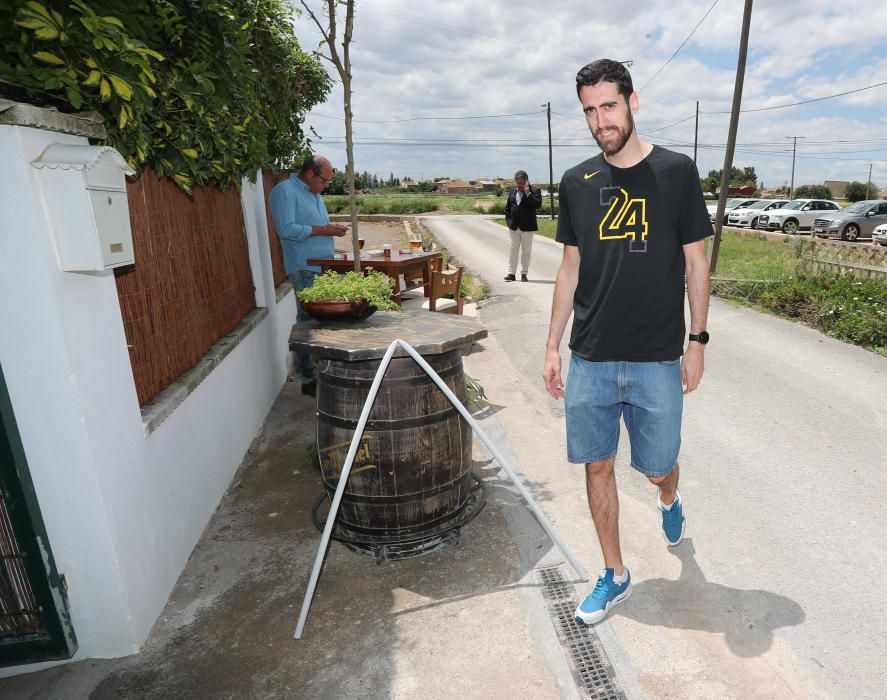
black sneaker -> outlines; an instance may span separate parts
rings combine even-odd
[[[316,394],[316,379],[306,383],[302,383],[301,388],[301,394],[314,397]]]
[[[516,280],[516,278],[514,274],[507,274],[504,278],[504,280],[508,282],[512,282]]]
[[[528,280],[528,278],[526,274],[522,274],[521,277],[521,281],[523,282],[527,282]]]

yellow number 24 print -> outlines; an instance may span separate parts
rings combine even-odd
[[[610,200],[610,206],[599,227],[601,240],[624,239],[630,238],[634,241],[646,240],[648,233],[648,223],[646,217],[646,200],[642,198],[631,198],[625,189],[613,187],[607,189],[614,194]]]

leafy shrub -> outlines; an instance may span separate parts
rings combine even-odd
[[[887,352],[887,281],[878,278],[858,280],[848,276],[832,275],[799,275],[756,286],[748,298],[753,302],[786,316],[797,319],[824,332],[832,337],[883,353]]]
[[[384,213],[397,214],[415,214],[434,211],[438,210],[438,205],[434,200],[423,198],[421,199],[400,199],[390,202],[386,207]]]
[[[301,51],[292,26],[292,10],[284,0],[264,0],[258,3],[178,0],[124,3],[116,0],[11,0],[0,4],[0,79],[17,86],[38,103],[47,99],[69,105],[70,109],[96,111],[105,118],[108,143],[118,149],[134,169],[146,164],[188,192],[193,186],[214,183],[222,189],[239,185],[242,177],[264,167],[297,165],[309,147],[302,126],[307,111],[324,100],[332,85],[317,57]]]
[[[438,210],[438,204],[434,199],[405,197],[399,198],[388,198],[368,196],[357,196],[356,201],[359,214],[387,214],[398,215],[423,213]],[[323,197],[329,214],[349,213],[348,197],[344,195],[333,195]]]
[[[504,215],[505,211],[505,202],[497,201],[486,207],[476,206],[474,211],[480,214],[501,215]]]
[[[369,270],[365,275],[350,271],[341,277],[335,271],[330,270],[316,277],[312,286],[298,292],[299,299],[304,302],[323,301],[351,301],[359,299],[365,299],[380,310],[401,310],[399,306],[392,300],[392,285],[391,278],[384,274],[375,270]]]

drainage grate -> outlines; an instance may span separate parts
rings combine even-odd
[[[574,590],[566,581],[559,567],[555,566],[536,570],[545,602],[553,619],[558,636],[568,655],[579,688],[583,695],[592,700],[624,700],[625,696],[617,687],[613,670],[600,641],[592,629],[577,621],[573,615],[578,603]]]

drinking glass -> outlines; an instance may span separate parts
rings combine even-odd
[[[422,247],[422,241],[419,239],[410,239],[410,247],[413,254],[417,254],[421,251]]]

